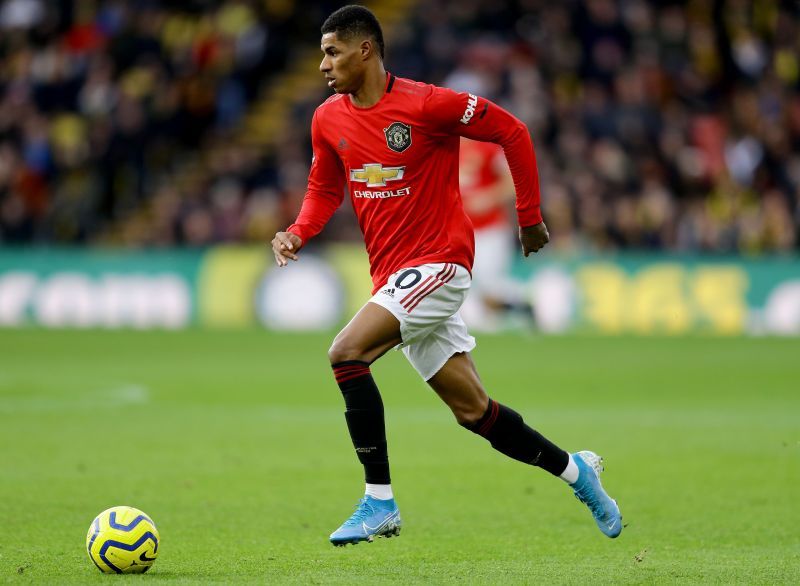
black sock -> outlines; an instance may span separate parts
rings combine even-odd
[[[373,484],[390,484],[390,477],[384,419],[383,405],[379,391],[372,377],[368,363],[360,361],[343,361],[332,366],[338,384],[344,398],[346,408],[345,416],[350,435],[358,457],[364,467],[366,483]]]
[[[554,475],[558,476],[563,473],[568,464],[569,454],[556,446],[537,432],[525,424],[521,416],[513,410],[490,399],[486,411],[480,420],[471,425],[463,425],[469,430],[487,439],[495,449],[512,458],[522,462],[540,467]]]

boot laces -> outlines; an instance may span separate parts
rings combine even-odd
[[[352,516],[342,525],[344,526],[358,526],[367,519],[374,513],[374,510],[365,497],[364,497],[355,505],[356,509]]]

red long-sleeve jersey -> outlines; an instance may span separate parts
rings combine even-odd
[[[471,270],[474,254],[474,242],[472,226],[462,207],[458,180],[459,136],[497,143],[503,147],[514,180],[517,197],[516,207],[520,226],[530,226],[541,222],[539,184],[535,156],[529,133],[524,124],[494,103],[476,96],[388,75],[385,94],[373,107],[357,108],[346,94],[335,94],[317,108],[312,123],[313,158],[305,197],[298,218],[287,230],[297,235],[306,243],[321,230],[342,202],[346,184],[366,245],[375,292],[381,287],[392,273],[401,268],[436,262],[457,263]]]

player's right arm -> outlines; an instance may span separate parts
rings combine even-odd
[[[278,232],[272,242],[272,248],[278,267],[286,266],[289,260],[298,260],[297,252],[311,238],[319,233],[342,202],[344,194],[345,176],[341,161],[335,151],[323,137],[320,125],[318,108],[314,115],[311,127],[313,157],[309,174],[307,191],[300,211],[294,223],[282,232]]]

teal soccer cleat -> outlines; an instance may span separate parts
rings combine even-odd
[[[571,455],[579,470],[578,480],[572,486],[575,496],[589,508],[600,530],[607,536],[615,539],[622,531],[622,517],[616,501],[610,498],[600,483],[599,474],[603,471],[602,458],[591,451],[581,451]]]
[[[349,543],[356,544],[362,541],[372,542],[375,537],[391,537],[399,534],[402,523],[397,505],[393,499],[385,500],[376,499],[370,496],[364,496],[359,502],[353,515],[338,528],[330,537],[331,543],[336,546],[343,546]]]

